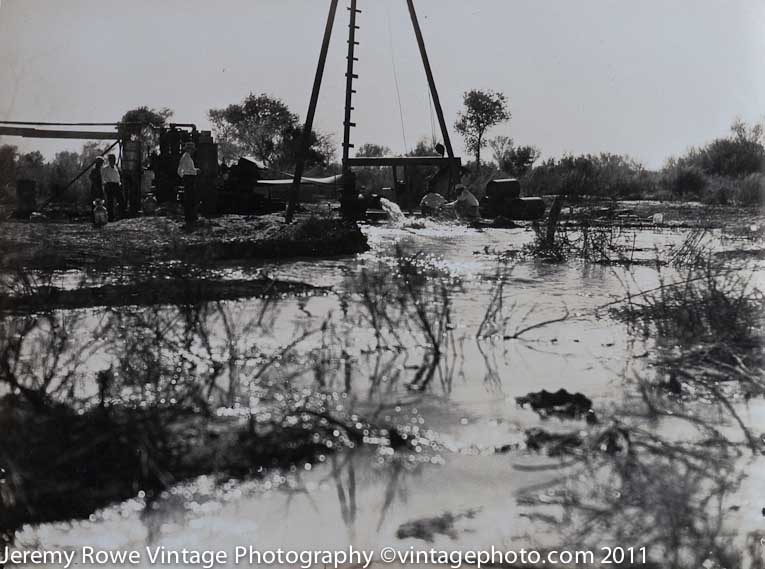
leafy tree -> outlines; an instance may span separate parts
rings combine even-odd
[[[499,164],[500,169],[517,177],[521,177],[527,174],[531,169],[533,165],[538,159],[540,155],[540,150],[535,147],[526,145],[524,146],[512,147],[503,157]]]
[[[512,149],[514,144],[513,139],[505,135],[500,135],[486,141],[492,152],[492,157],[495,163],[498,165],[502,162],[508,152]]]
[[[256,95],[250,94],[240,104],[234,104],[222,109],[211,109],[208,113],[216,137],[219,143],[220,154],[227,159],[233,159],[242,155],[250,155],[263,162],[267,167],[277,170],[291,169],[295,164],[303,129],[297,114],[293,113],[282,100],[265,94]],[[334,144],[330,136],[313,132],[309,143],[309,151],[306,157],[306,166],[327,165],[335,154]]]
[[[88,141],[84,143],[79,156],[80,164],[82,168],[92,163],[95,159],[97,157],[103,154],[103,153],[110,144],[96,141]]]
[[[440,156],[439,152],[436,150],[435,145],[433,141],[427,138],[424,138],[419,140],[414,149],[407,153],[406,156],[415,157]]]
[[[379,191],[381,188],[392,185],[392,181],[390,177],[390,172],[389,168],[371,166],[367,167],[356,168],[355,171],[359,188],[364,188],[370,191]],[[360,145],[356,152],[356,157],[379,158],[391,155],[391,150],[386,146],[370,143]]]
[[[456,131],[463,137],[467,151],[475,154],[476,167],[480,169],[481,161],[481,150],[486,144],[484,137],[488,129],[508,120],[511,116],[507,106],[507,101],[504,94],[492,91],[471,90],[465,93],[463,101],[464,110],[459,112],[455,127]]]
[[[50,179],[51,183],[61,185],[65,184],[72,180],[79,172],[80,168],[80,157],[78,153],[69,151],[57,152],[50,166]]]
[[[17,161],[17,174],[18,178],[31,179],[41,183],[45,180],[47,171],[44,157],[38,150],[20,155]]]
[[[146,106],[142,106],[126,112],[121,119],[118,130],[122,138],[135,138],[141,141],[144,160],[159,143],[157,130],[151,127],[156,127],[164,125],[173,115],[173,111],[168,108],[154,109]]]
[[[323,172],[329,165],[336,152],[336,146],[331,135],[312,131],[308,149],[305,158],[305,168],[308,175]],[[303,133],[303,124],[298,124],[285,130],[277,158],[272,164],[272,168],[282,171],[294,169]]]
[[[239,104],[233,104],[223,109],[211,109],[208,114],[219,142],[224,146],[223,153],[240,154],[251,155],[270,166],[279,160],[279,156],[285,137],[294,138],[289,131],[298,127],[299,117],[290,111],[287,105],[279,99],[263,94],[257,96],[250,94]]]
[[[391,151],[388,147],[371,143],[367,143],[360,146],[356,152],[356,157],[381,157],[390,156]]]
[[[88,194],[88,178],[85,176],[80,177],[64,194],[60,193],[80,172],[83,166],[78,152],[63,151],[57,153],[48,166],[49,176],[49,184],[57,198],[70,202],[80,201],[84,201]]]
[[[533,165],[538,159],[540,155],[540,150],[532,146],[515,146],[513,140],[506,136],[498,136],[487,141],[488,145],[492,150],[494,160],[501,171],[505,172],[514,176],[521,177],[528,173]]]

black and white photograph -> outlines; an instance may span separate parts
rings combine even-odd
[[[0,0],[0,569],[138,568],[463,569],[595,568],[656,569],[765,569],[765,0]]]

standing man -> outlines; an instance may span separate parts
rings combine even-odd
[[[177,172],[183,181],[184,193],[184,212],[187,225],[193,224],[197,218],[197,206],[198,202],[196,190],[196,180],[199,170],[195,165],[192,155],[195,149],[195,145],[191,142],[187,142],[184,148],[184,152],[180,159]]]
[[[102,174],[102,169],[104,161],[103,157],[99,156],[95,160],[94,166],[89,174],[90,184],[90,200],[93,202],[98,199],[103,200],[104,198]]]
[[[99,222],[96,215],[96,206],[100,204],[103,208],[104,196],[102,174],[102,169],[104,161],[103,156],[98,156],[95,160],[94,165],[89,175],[90,183],[90,194],[91,210],[94,224],[98,224]]]
[[[106,203],[109,222],[115,221],[114,201],[116,199],[119,209],[119,218],[125,215],[125,199],[122,191],[120,173],[116,165],[116,156],[113,154],[108,154],[108,164],[101,169],[101,176],[103,181],[106,198]]]

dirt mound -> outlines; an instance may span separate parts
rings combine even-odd
[[[120,220],[99,229],[87,223],[42,223],[6,222],[0,230],[0,266],[7,268],[23,267],[29,269],[75,269],[138,265],[155,262],[181,261],[196,265],[211,261],[260,258],[323,257],[352,254],[368,250],[366,238],[355,223],[348,223],[338,218],[304,215],[291,224],[285,224],[280,215],[264,216],[229,215],[203,220],[191,227],[186,227],[180,220],[166,217],[142,217]]]
[[[564,419],[577,419],[585,417],[589,423],[596,423],[597,419],[592,408],[592,400],[580,393],[569,393],[566,389],[561,389],[554,393],[544,390],[530,393],[525,396],[516,397],[516,403],[521,407],[528,405],[543,418],[554,416]]]

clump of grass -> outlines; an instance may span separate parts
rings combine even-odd
[[[752,275],[724,268],[710,260],[703,262],[697,258],[696,263],[687,270],[680,281],[667,283],[662,279],[661,286],[651,292],[634,297],[629,305],[617,313],[633,324],[641,324],[646,331],[654,331],[658,337],[674,341],[676,345],[687,347],[702,343],[731,343],[747,351],[760,344],[762,319],[765,305],[762,293],[752,283]]]
[[[573,246],[565,233],[559,232],[551,238],[548,237],[548,233],[541,228],[537,223],[531,226],[535,233],[535,237],[533,241],[525,245],[522,250],[523,255],[552,262],[562,262],[570,258]]]
[[[455,355],[452,319],[452,293],[461,287],[461,283],[435,265],[421,252],[410,254],[397,247],[395,258],[390,262],[379,262],[349,277],[348,287],[354,295],[345,302],[358,302],[362,310],[358,324],[370,327],[374,334],[377,351],[383,350],[406,351],[413,348],[422,356],[413,380],[406,384],[408,388],[416,391],[425,390],[438,373],[443,385],[450,386],[452,372],[449,368],[448,357]]]
[[[674,415],[678,413],[666,399],[703,401],[718,406],[739,425],[752,451],[758,451],[760,445],[734,406],[734,402],[765,394],[765,296],[752,283],[752,276],[718,265],[709,258],[705,263],[698,262],[689,268],[680,280],[664,282],[657,288],[629,298],[626,305],[613,311],[617,316],[656,340],[652,358],[658,373],[654,378],[638,378],[639,390],[652,413]]]
[[[553,262],[560,262],[573,258],[578,258],[589,262],[601,264],[631,264],[635,247],[634,236],[631,244],[626,242],[623,228],[617,224],[599,225],[593,223],[590,215],[585,214],[581,219],[576,233],[569,232],[559,220],[562,198],[558,205],[553,204],[544,228],[535,223],[531,226],[535,232],[535,239],[524,247],[523,254]],[[560,195],[555,202],[559,203]]]
[[[554,200],[547,217],[544,227],[535,222],[531,225],[536,235],[534,241],[524,247],[523,253],[530,256],[556,262],[568,259],[572,246],[566,234],[560,231],[559,222],[564,202],[568,196],[564,193],[560,193]]]

